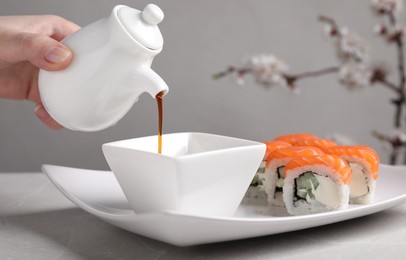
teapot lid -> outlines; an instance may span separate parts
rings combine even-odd
[[[163,20],[164,14],[162,10],[156,5],[152,4],[148,4],[142,12],[138,10],[131,8],[127,6],[122,6],[117,12],[118,17],[121,23],[129,34],[138,42],[148,48],[153,50],[157,50],[162,48],[163,44],[163,38],[161,33],[157,25]]]

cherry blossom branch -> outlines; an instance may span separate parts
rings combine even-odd
[[[287,82],[289,86],[293,86],[297,80],[314,77],[317,77],[322,76],[328,74],[335,73],[339,71],[339,67],[337,66],[333,66],[335,67],[329,67],[317,70],[304,72],[297,74],[283,74],[283,75],[287,81]]]
[[[386,79],[380,79],[375,81],[384,87],[386,87],[391,90],[397,94],[400,94],[401,91],[398,85],[397,85],[392,82],[390,82]]]
[[[396,107],[395,126],[400,126],[401,124],[400,119],[402,110],[402,106],[406,104],[405,92],[406,76],[404,70],[405,65],[404,59],[403,48],[403,41],[402,34],[398,32],[392,34],[388,36],[388,41],[396,42],[398,47],[398,61],[399,81],[399,85],[388,81],[386,77],[387,72],[378,67],[373,69],[371,79],[371,84],[376,83],[381,83],[380,85],[388,88],[398,95],[398,98],[393,102]],[[320,21],[327,24],[331,27],[329,33],[330,37],[340,38],[344,36],[340,33],[340,28],[334,19],[326,16],[319,16]],[[381,14],[387,15],[393,28],[396,24],[396,18],[393,11],[386,11]]]
[[[396,96],[390,102],[395,106],[393,122],[394,127],[399,131],[405,122],[401,119],[405,113],[406,101],[406,73],[404,37],[406,31],[398,23],[398,16],[402,8],[402,0],[371,0],[372,7],[377,15],[383,19],[375,29],[388,43],[392,43],[396,46],[397,60],[397,69],[398,79],[394,82],[388,79],[388,69],[381,64],[373,65],[369,60],[370,53],[368,43],[361,36],[345,27],[340,26],[333,18],[326,16],[318,16],[319,21],[323,23],[326,32],[334,44],[338,60],[338,66],[334,66],[295,74],[289,72],[288,67],[283,61],[273,55],[268,55],[254,56],[244,65],[241,67],[228,66],[227,70],[214,74],[213,79],[219,79],[231,75],[236,75],[239,83],[243,83],[245,75],[249,74],[253,76],[260,85],[267,86],[277,85],[286,86],[293,90],[296,88],[297,81],[308,78],[314,78],[333,73],[337,73],[341,84],[350,90],[375,85],[379,85],[391,91]],[[400,151],[406,148],[406,134],[401,132],[391,135],[384,135],[376,131],[371,134],[379,140],[388,144],[391,146],[390,163],[395,164]],[[406,149],[405,150],[404,162],[406,165]]]
[[[227,70],[220,72],[216,73],[213,75],[213,79],[219,79],[227,76],[234,73],[238,75],[239,76],[243,76],[246,74],[252,73],[254,71],[250,68],[238,68],[233,66],[229,66]]]
[[[378,139],[379,140],[387,143],[390,144],[391,148],[390,157],[390,164],[394,165],[395,164],[396,164],[398,154],[401,147],[406,147],[406,142],[401,139],[399,135],[391,136],[382,134],[375,130],[373,132],[372,130],[372,135]]]
[[[405,72],[404,46],[403,40],[402,33],[394,33],[396,34],[390,38],[396,43],[398,68],[399,82],[399,93],[398,91],[399,97],[393,102],[396,106],[395,117],[395,127],[400,128],[401,126],[401,119],[403,107],[406,101],[405,96],[406,77]],[[394,27],[397,25],[397,20],[395,15],[393,11],[391,12],[385,12],[388,17],[391,25]],[[406,156],[405,159],[406,161]]]
[[[298,79],[299,80],[307,78],[323,76],[324,75],[338,72],[340,67],[336,66],[332,66],[332,67],[323,68],[318,70],[302,72],[303,73],[293,74],[284,73],[280,75],[286,80],[288,86],[294,86],[294,85]],[[254,70],[251,68],[246,68],[244,67],[240,68],[232,66],[229,66],[227,70],[214,74],[213,77],[215,79],[219,79],[228,76],[232,74],[236,74],[238,78],[239,77],[243,77],[247,74],[254,73]]]

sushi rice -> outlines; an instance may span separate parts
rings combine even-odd
[[[285,183],[283,189],[283,199],[289,214],[294,215],[300,215],[325,212],[342,209],[348,207],[349,197],[349,184],[351,177],[351,170],[348,164],[343,160],[336,156],[328,155],[320,155],[320,156],[296,158],[291,160],[286,166],[285,175]]]

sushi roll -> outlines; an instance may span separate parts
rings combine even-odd
[[[292,215],[300,215],[332,211],[348,207],[349,195],[349,185],[351,178],[351,169],[348,164],[344,160],[337,156],[331,155],[319,155],[321,156],[294,158],[286,165],[285,172],[285,183],[283,189],[283,197],[288,213]]]
[[[324,154],[322,150],[314,147],[300,147],[293,146],[289,147],[276,150],[270,153],[266,166],[267,169],[261,180],[263,184],[262,183],[261,189],[267,193],[268,203],[272,206],[276,206],[283,207],[284,205],[282,194],[283,191],[282,188],[284,184],[284,169],[286,164],[291,160],[296,157],[313,156]]]
[[[312,134],[308,133],[295,133],[297,134],[292,134],[282,135],[275,138],[274,140],[283,141],[289,143],[293,145],[296,141],[304,139],[314,139],[318,138],[318,137]]]
[[[264,158],[257,172],[258,174],[259,175],[264,174],[266,170],[266,165],[268,161],[269,163],[270,157],[269,155],[274,151],[279,149],[286,148],[292,146],[292,145],[286,142],[280,141],[267,141],[269,142],[265,142],[266,146],[266,152],[264,156]]]
[[[293,143],[294,146],[307,146],[316,147],[324,151],[329,148],[332,147],[337,146],[337,145],[334,141],[326,139],[315,138],[313,139],[300,139]]]
[[[250,184],[254,186],[261,185],[259,178],[261,175],[265,174],[266,168],[266,164],[269,159],[269,156],[272,151],[279,149],[289,147],[292,145],[288,143],[281,141],[267,141],[269,142],[264,142],[266,145],[266,151],[262,162],[261,163],[253,180]]]
[[[332,147],[326,150],[326,153],[335,155],[347,161],[352,170],[352,179],[350,183],[350,203],[355,204],[367,204],[372,202],[375,193],[376,181],[378,177],[378,172],[380,159],[376,152],[372,148],[365,146],[335,146],[337,147]]]
[[[292,145],[288,143],[281,141],[267,141],[269,142],[264,142],[266,145],[266,151],[263,160],[260,165],[255,176],[254,177],[246,194],[246,197],[250,197],[254,198],[261,197],[266,197],[266,194],[262,194],[265,192],[261,189],[262,183],[263,185],[264,174],[268,174],[270,169],[266,167],[267,161],[269,160],[269,156],[272,151],[279,149],[289,147]]]

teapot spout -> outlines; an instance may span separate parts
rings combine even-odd
[[[137,78],[137,85],[141,86],[143,88],[143,92],[147,92],[148,93],[154,98],[161,92],[163,92],[165,96],[169,89],[167,85],[163,80],[156,72],[149,68],[146,69],[138,73]]]

